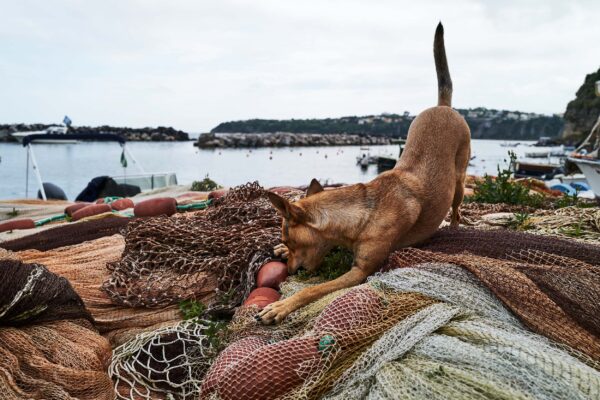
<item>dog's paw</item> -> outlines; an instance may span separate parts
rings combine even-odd
[[[283,244],[276,245],[273,249],[275,256],[280,257],[284,259],[287,259],[289,255],[289,250],[287,246]]]
[[[257,319],[264,324],[279,323],[288,315],[295,310],[287,299],[275,302],[268,305],[257,315]]]

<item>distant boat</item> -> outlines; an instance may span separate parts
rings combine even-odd
[[[44,130],[36,131],[24,131],[11,133],[10,135],[14,138],[20,143],[23,143],[24,138],[28,136],[35,135],[65,135],[65,137],[60,139],[50,138],[40,139],[36,140],[36,143],[53,144],[74,144],[80,142],[77,140],[68,138],[69,132],[67,126],[62,125],[60,126],[56,126],[50,127]]]
[[[505,142],[501,144],[501,147],[508,147],[513,148],[518,146],[522,143],[518,142],[514,143],[507,142]]]
[[[556,149],[551,149],[544,151],[525,152],[525,157],[530,158],[536,158],[559,157],[566,157],[566,153],[565,149],[563,145]]]

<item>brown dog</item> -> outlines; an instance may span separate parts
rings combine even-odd
[[[399,248],[416,244],[430,237],[438,228],[452,206],[451,226],[457,226],[460,218],[459,209],[462,202],[465,176],[470,154],[470,130],[463,117],[451,108],[452,85],[447,64],[443,38],[443,26],[439,23],[434,40],[434,56],[438,81],[438,106],[425,110],[416,117],[410,126],[405,149],[394,169],[384,172],[367,184],[359,184],[325,191],[314,178],[308,189],[306,198],[293,203],[273,193],[269,193],[270,200],[284,218],[282,229],[282,244],[274,248],[277,255],[287,256],[288,273],[295,273],[301,265],[310,272],[316,270],[327,253],[335,246],[344,246],[354,251],[354,265],[349,272],[334,280],[302,290],[290,297],[267,306],[258,316],[264,323],[279,322],[290,313],[334,291],[360,284],[381,267],[391,252]]]

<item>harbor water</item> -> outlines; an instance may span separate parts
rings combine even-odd
[[[373,156],[386,155],[398,157],[399,145],[372,146],[367,149],[356,146],[200,150],[188,142],[128,142],[128,148],[146,172],[175,172],[180,184],[187,184],[207,176],[224,186],[233,186],[250,181],[258,181],[265,187],[280,185],[307,185],[312,178],[331,183],[352,183],[369,181],[377,175],[376,165],[371,165],[366,169],[361,169],[356,162],[357,157],[367,154]],[[121,148],[117,143],[95,142],[73,144],[35,144],[34,149],[42,180],[56,184],[64,190],[70,199],[74,199],[93,177],[105,175],[133,175],[141,172],[130,158],[125,169],[121,163]],[[24,198],[26,193],[26,149],[20,145],[13,143],[0,143],[0,199]],[[502,147],[508,142],[493,140],[472,140],[472,153],[474,157],[467,173],[477,175],[496,174],[498,165],[506,166],[508,158],[508,151],[512,150],[522,158],[533,142],[524,142],[516,148]],[[29,175],[29,197],[35,197],[37,190],[37,182],[30,166]]]

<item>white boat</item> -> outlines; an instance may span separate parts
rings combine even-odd
[[[585,176],[587,182],[590,186],[595,195],[596,199],[600,200],[600,159],[595,160],[582,158],[569,157],[568,160],[576,164]]]
[[[560,157],[564,157],[565,155],[565,149],[563,145],[560,146],[556,148],[538,151],[529,152],[525,152],[525,157],[528,158],[537,158]]]
[[[36,131],[24,131],[11,133],[11,136],[16,139],[19,143],[23,143],[24,138],[28,136],[35,135],[64,135],[64,138],[57,139],[51,138],[38,139],[35,143],[50,144],[74,144],[80,142],[74,139],[72,140],[68,139],[68,135],[69,135],[67,126],[62,125],[60,126],[56,126],[50,127],[44,130]]]

